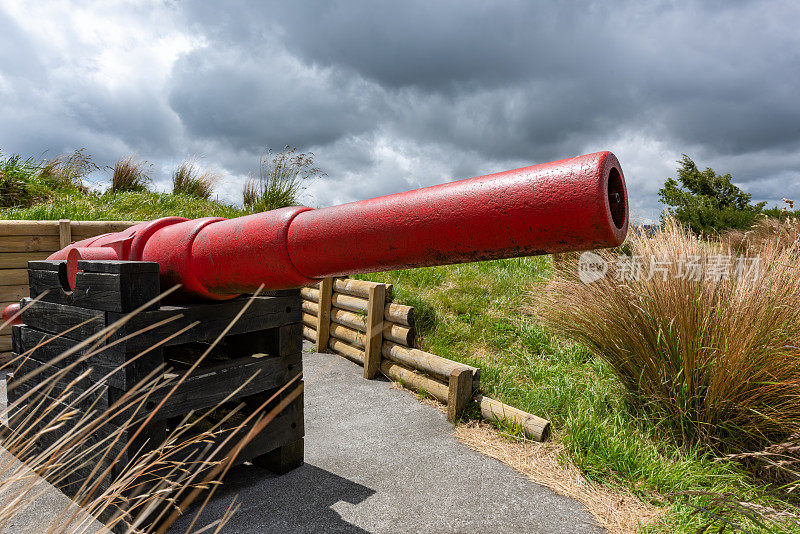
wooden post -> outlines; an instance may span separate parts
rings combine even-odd
[[[386,288],[384,284],[376,284],[369,288],[369,296],[367,316],[367,325],[364,370],[364,378],[369,379],[375,378],[380,371],[381,350],[383,339],[384,311],[386,298]]]
[[[331,303],[333,283],[333,279],[329,277],[322,280],[319,285],[319,295],[316,330],[316,352],[324,352],[328,350],[329,333],[330,325]]]
[[[72,243],[71,221],[67,219],[62,219],[58,221],[59,226],[60,248],[64,248],[68,246]]]
[[[448,421],[455,423],[458,417],[464,409],[472,396],[473,374],[469,369],[453,369],[449,377],[447,416]]]

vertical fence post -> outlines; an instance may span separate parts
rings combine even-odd
[[[383,284],[377,284],[369,288],[369,295],[367,319],[367,325],[364,367],[364,378],[368,379],[372,379],[376,377],[380,370],[381,348],[383,340],[384,312],[386,300],[386,286]]]
[[[327,351],[329,338],[330,324],[330,319],[332,304],[331,302],[332,298],[333,278],[328,278],[322,279],[319,285],[319,293],[316,336],[316,352],[321,353]]]
[[[449,377],[448,399],[447,410],[447,420],[454,423],[466,406],[472,396],[473,382],[473,373],[468,369],[453,369]]]
[[[72,243],[71,228],[71,221],[67,219],[62,219],[58,221],[59,226],[60,248],[64,248],[68,246]]]

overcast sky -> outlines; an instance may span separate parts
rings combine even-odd
[[[800,199],[800,1],[622,2],[426,1],[234,2],[28,2],[0,0],[0,149],[5,154],[54,155],[83,147],[103,166],[134,152],[153,163],[157,189],[168,189],[170,172],[180,160],[194,156],[225,175],[219,198],[239,203],[243,178],[255,171],[262,151],[288,144],[312,151],[328,176],[311,184],[303,201],[312,206],[325,206],[602,150],[612,150],[622,162],[634,215],[646,220],[659,217],[657,191],[684,152],[701,165],[734,175],[734,181],[758,199],[777,204],[782,197]]]

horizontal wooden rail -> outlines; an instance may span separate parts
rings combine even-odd
[[[549,435],[550,429],[550,422],[544,419],[528,413],[493,399],[480,395],[476,399],[480,406],[482,417],[487,420],[496,422],[501,421],[505,421],[520,426],[526,436],[530,439],[537,441],[545,441]]]

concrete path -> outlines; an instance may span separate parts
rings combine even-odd
[[[414,396],[381,380],[367,381],[361,377],[361,368],[337,355],[306,353],[304,357],[306,448],[306,465],[278,478],[254,466],[242,466],[232,471],[197,523],[201,526],[221,516],[236,494],[241,507],[222,532],[229,533],[538,533],[602,532],[581,504],[530,482],[526,478],[500,462],[471,450],[452,437],[452,427],[438,410],[418,402]],[[194,514],[190,513],[173,527],[170,532],[183,532]]]

